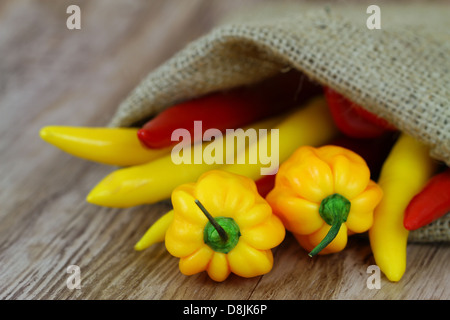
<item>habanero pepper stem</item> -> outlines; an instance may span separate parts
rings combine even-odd
[[[334,240],[338,233],[342,224],[347,221],[347,219],[350,209],[351,204],[349,200],[339,194],[334,194],[329,196],[322,200],[319,209],[319,214],[328,225],[332,225],[325,237],[308,255],[312,257],[317,254],[322,250],[330,243]]]
[[[228,234],[222,227],[209,213],[206,209],[201,203],[200,201],[196,199],[195,201],[196,205],[200,208],[207,218],[212,225],[215,229],[223,242],[227,242],[228,240]]]

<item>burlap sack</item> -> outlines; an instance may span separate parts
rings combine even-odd
[[[432,157],[450,166],[450,9],[449,2],[411,4],[407,2],[396,5],[378,2],[381,12],[381,29],[369,30],[365,23],[370,15],[366,11],[368,4],[274,4],[248,8],[224,21],[204,36],[191,43],[185,48],[148,75],[119,107],[111,122],[111,126],[129,126],[148,118],[174,103],[214,91],[254,83],[288,68],[297,68],[314,81],[332,88],[374,113],[394,124],[398,128],[428,145]],[[420,242],[450,241],[450,218],[448,214],[431,225],[411,233],[409,240]]]

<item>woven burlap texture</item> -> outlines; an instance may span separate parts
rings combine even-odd
[[[366,25],[367,17],[366,6],[356,5],[344,5],[281,4],[247,9],[229,18],[202,37],[190,43],[183,49],[147,76],[120,105],[111,122],[110,126],[129,126],[148,118],[175,103],[212,92],[255,83],[288,68],[297,68],[312,80],[334,89],[365,108],[394,124],[402,131],[429,145],[431,157],[450,165],[450,30],[449,7],[447,3],[421,3],[413,5],[381,5],[381,29],[369,30]],[[434,223],[410,234],[409,241],[450,241],[450,219],[448,215]]]

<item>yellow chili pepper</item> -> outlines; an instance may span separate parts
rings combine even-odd
[[[169,212],[165,214],[156,221],[147,231],[144,235],[134,247],[135,250],[140,251],[145,249],[154,244],[159,242],[163,242],[165,238],[166,231],[173,219],[174,211],[170,210]]]
[[[279,160],[279,164],[284,161],[299,147],[304,145],[317,146],[325,144],[338,134],[338,130],[334,123],[329,111],[326,101],[323,97],[317,97],[309,101],[303,108],[296,110],[286,117],[277,127],[279,129],[278,146],[277,145]],[[246,176],[256,180],[261,177],[260,169],[265,166],[259,157],[257,164],[239,164],[239,160],[232,164],[225,165],[222,169],[226,171]],[[238,160],[247,159],[251,153],[255,153],[263,147],[271,151],[272,133],[270,132],[261,138],[255,143],[249,146],[244,153],[240,154]]]
[[[104,164],[122,166],[129,166],[136,165],[148,162],[163,156],[170,152],[171,148],[159,149],[148,149],[142,145],[137,136],[138,128],[95,128],[79,127],[57,126],[48,126],[40,129],[40,135],[43,140],[74,156]]]
[[[406,251],[409,232],[403,225],[404,213],[411,199],[419,192],[436,170],[437,162],[430,158],[427,147],[418,141],[403,132],[389,154],[382,168],[378,182],[384,192],[384,196],[374,213],[374,222],[369,232],[370,243],[376,264],[389,280],[395,282],[400,280],[406,271]]]
[[[266,274],[272,269],[273,263],[272,249],[281,243],[285,235],[285,230],[280,220],[273,214],[270,206],[258,193],[254,181],[245,177],[217,170],[212,170],[202,175],[196,183],[185,184],[178,187],[174,190],[171,197],[174,213],[173,219],[166,233],[165,242],[166,247],[170,254],[180,258],[179,265],[180,271],[186,275],[192,275],[206,270],[209,276],[216,281],[224,281],[231,272],[243,277],[252,277]]]
[[[291,157],[282,164],[277,174],[274,189],[267,195],[266,199],[272,207],[275,214],[281,218],[287,230],[292,232],[302,247],[309,251],[311,256],[336,252],[343,250],[347,243],[347,236],[351,234],[365,232],[372,226],[374,209],[382,198],[382,190],[376,183],[370,180],[370,171],[362,157],[347,149],[331,145],[317,148],[306,146],[298,148]]]
[[[169,198],[174,188],[181,184],[196,181],[201,174],[209,170],[221,168],[226,171],[254,178],[260,176],[261,163],[255,165],[247,164],[238,164],[238,158],[246,155],[238,154],[234,160],[237,165],[207,164],[174,164],[170,155],[165,156],[147,164],[116,170],[103,179],[87,196],[87,201],[94,204],[111,207],[129,207],[144,204],[154,203]],[[313,145],[322,143],[335,135],[336,130],[323,99],[324,98],[311,101],[305,105],[300,107],[281,122],[279,117],[256,123],[250,127],[257,129],[264,128],[278,128],[281,136],[279,156],[282,161],[301,144]],[[223,163],[230,159],[229,154],[232,151],[234,155],[235,150],[225,150]],[[196,145],[192,148],[205,148],[208,144],[204,143],[203,145]],[[259,144],[254,144],[250,148],[257,148]],[[223,137],[215,142],[222,143]],[[195,154],[196,150],[192,149],[191,154]],[[245,150],[247,156],[250,150]]]
[[[172,160],[171,154],[170,154],[145,164],[116,170],[107,176],[96,186],[91,191],[87,197],[89,203],[110,207],[129,207],[138,205],[155,203],[169,198],[173,190],[178,186],[185,183],[194,182],[199,178],[201,174],[213,169],[217,169],[224,165],[219,163],[208,164],[204,162],[196,165],[192,159],[191,164],[175,164]],[[263,128],[271,128],[280,120],[279,116],[253,124],[251,127],[256,129]],[[193,159],[195,154],[201,154],[210,143],[206,143],[200,144],[196,144],[191,147],[191,158]],[[223,164],[229,156],[233,150],[225,150],[221,153],[223,157],[222,162]],[[225,136],[215,139],[213,143],[221,144]]]

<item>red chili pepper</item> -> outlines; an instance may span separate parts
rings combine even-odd
[[[425,186],[410,202],[405,211],[404,222],[404,227],[409,230],[415,230],[424,226],[438,219],[450,211],[450,168],[448,168],[442,172],[437,174],[431,178]]]
[[[172,106],[166,109],[145,124],[138,132],[138,137],[144,145],[150,148],[161,148],[170,146],[178,142],[171,141],[172,132],[176,129],[183,128],[188,130],[194,140],[194,121],[202,121],[202,135],[209,128],[217,128],[223,133],[228,129],[240,128],[260,120],[283,112],[298,105],[304,101],[321,92],[321,87],[307,80],[303,74],[293,70],[276,76],[253,86],[236,88],[225,92],[217,92]]]
[[[397,129],[385,120],[366,110],[360,106],[352,102],[330,88],[326,87],[324,92],[329,106],[330,111],[337,127],[339,128],[341,132],[351,137],[358,138],[374,138],[380,136],[388,131],[394,131]]]
[[[261,196],[265,198],[268,193],[273,189],[275,183],[275,179],[276,175],[274,174],[272,175],[267,175],[263,176],[257,180],[255,181],[257,188],[258,192]]]

